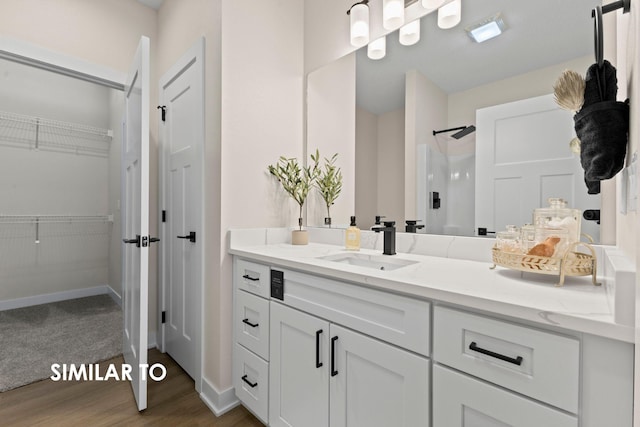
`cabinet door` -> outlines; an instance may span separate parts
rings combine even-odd
[[[270,309],[271,314],[270,325],[270,354],[269,425],[273,427],[285,426],[298,427],[329,427],[329,408],[328,345],[329,323],[320,319],[272,301]]]
[[[332,324],[329,344],[330,350],[329,362],[330,382],[330,411],[331,427],[387,427],[391,426],[404,427],[429,426],[429,360],[377,340]]]
[[[566,427],[577,427],[578,422],[576,417],[541,404],[474,378],[435,364],[433,371],[433,427],[539,427],[543,426]]]

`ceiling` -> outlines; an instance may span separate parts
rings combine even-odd
[[[136,0],[139,2],[147,6],[153,8],[151,9],[159,10],[164,0]]]
[[[450,30],[438,29],[436,21],[437,13],[432,13],[422,18],[421,29],[421,40],[414,46],[401,46],[398,41],[397,32],[387,36],[387,56],[377,61],[367,59],[365,46],[357,51],[357,104],[376,114],[404,107],[404,74],[409,69],[418,69],[447,93],[454,93],[576,58],[593,54],[593,21],[590,10],[597,4],[601,4],[600,0],[462,0],[462,22]],[[463,29],[497,13],[501,13],[507,29],[498,37],[479,44],[471,40]],[[587,70],[575,70],[583,74]]]

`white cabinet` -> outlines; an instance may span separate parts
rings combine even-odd
[[[269,377],[269,299],[269,267],[256,263],[239,259],[234,259],[234,294],[233,326],[234,332],[232,379],[236,394],[246,407],[265,423],[268,423]]]
[[[330,427],[381,427],[396,426],[400,427],[429,426],[429,360],[422,357],[313,316],[271,301],[270,397],[270,426]]]
[[[333,279],[234,258],[234,309],[233,382],[238,399],[261,420],[270,426],[307,427],[522,427],[536,426],[571,427],[631,426],[633,411],[633,344],[540,325],[458,307],[448,307],[419,298],[394,293]],[[277,292],[271,295],[271,274]]]
[[[577,417],[557,410],[466,375],[436,364],[433,369],[433,427],[539,427],[543,426],[564,427],[578,427]]]
[[[333,363],[329,368],[331,377],[330,386],[330,427],[408,427],[429,425],[429,360],[425,358],[339,326],[332,324],[330,342]]]
[[[434,352],[433,357],[435,361],[525,395],[573,413],[577,413],[579,409],[579,378],[580,344],[578,339],[461,311],[439,306],[434,309]]]

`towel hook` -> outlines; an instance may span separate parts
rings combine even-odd
[[[600,68],[602,67],[604,62],[603,53],[603,26],[602,15],[622,8],[624,13],[628,13],[630,10],[630,4],[631,0],[620,0],[604,6],[596,6],[592,11],[591,15],[594,20],[594,40],[595,56],[596,62]]]

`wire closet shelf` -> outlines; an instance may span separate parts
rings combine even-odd
[[[108,158],[110,145],[113,135],[112,130],[43,118],[0,111],[0,145],[36,150],[51,151]]]

